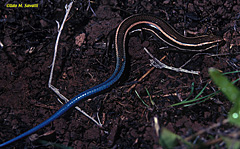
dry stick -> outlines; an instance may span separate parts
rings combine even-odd
[[[186,62],[185,61],[185,65],[184,63],[180,68],[182,68],[186,66],[189,62],[193,60],[193,58],[197,57],[195,56],[204,55],[211,55],[208,53],[198,53],[194,55]]]
[[[204,147],[206,147],[211,145],[216,144],[223,141],[223,138],[216,138],[218,139],[211,140],[203,144]],[[240,136],[240,131],[236,132],[234,132],[228,135],[228,137],[236,138],[237,135],[237,137]],[[193,147],[195,148],[199,148],[201,147],[195,146]],[[227,121],[228,123],[228,119],[224,119]]]
[[[91,6],[91,2],[92,1],[88,0],[88,5],[86,10],[88,11],[89,9],[90,7],[90,9],[94,15],[95,17],[96,15],[94,11]]]
[[[240,54],[240,52],[237,52],[233,53],[228,53],[216,54],[212,54],[206,57],[213,57],[222,56],[226,56],[231,55],[229,56],[233,55],[237,55]]]
[[[161,69],[163,68],[171,70],[178,72],[190,73],[191,74],[199,75],[200,72],[199,71],[187,70],[180,67],[181,68],[172,67],[165,64],[161,62],[156,58],[144,47],[144,49],[147,53],[152,59],[150,59],[150,61],[151,65],[157,68]]]
[[[4,46],[0,40],[0,51]]]
[[[69,101],[65,96],[60,93],[58,89],[51,84],[52,82],[53,73],[56,59],[57,51],[59,49],[57,49],[60,36],[64,25],[66,21],[68,15],[71,9],[73,2],[71,2],[68,6],[66,3],[65,10],[66,8],[66,13],[61,26],[59,30],[58,29],[58,33],[55,45],[53,60],[51,65],[51,69],[48,85],[48,87],[54,91],[59,97],[67,103]],[[75,106],[75,110],[76,109],[82,113],[84,115],[90,119],[99,126],[102,127],[102,125],[100,121],[98,122],[93,118],[86,113],[77,106]],[[59,99],[57,100],[62,104],[63,104]],[[59,25],[58,21],[57,24]]]
[[[207,57],[218,57],[222,56],[235,55],[240,54],[240,52],[235,52],[237,53],[227,53],[217,54],[203,53],[198,53],[191,57],[193,58],[190,59],[184,64],[179,68],[181,68],[185,66],[197,56],[202,55],[207,55]]]
[[[145,73],[138,81],[139,82],[143,80],[147,75],[155,69],[155,67],[153,67]],[[132,91],[130,90],[132,89],[138,84],[134,84],[126,91],[128,92]],[[165,59],[166,56],[162,57],[164,58],[161,58],[160,62],[161,61],[164,59]]]
[[[153,67],[145,73],[138,81],[139,82],[143,80],[150,72],[154,70],[155,67]],[[131,91],[131,89],[132,89],[138,84],[133,84],[127,91],[127,93]]]
[[[213,140],[212,140],[203,144],[204,148],[205,147],[216,144],[223,141],[223,139],[222,138],[218,138]]]
[[[194,134],[186,138],[185,137],[185,141],[189,141],[195,137],[200,135],[214,128],[221,126],[223,124],[225,124],[229,122],[229,120],[227,119],[225,119],[221,122],[216,123],[205,129],[201,130]]]
[[[158,60],[154,57],[153,56],[144,46],[144,50],[148,53],[146,54],[149,54],[151,58],[152,58],[154,59],[150,60],[152,66],[153,64],[153,67],[138,80],[138,82],[143,80],[151,71],[153,71],[156,66],[156,68],[160,68],[160,69],[164,68],[172,70],[179,72],[179,71],[182,72],[195,74],[199,74],[201,72],[197,71],[191,71],[183,69],[181,68],[184,67],[188,62],[189,64],[190,60],[184,64],[184,65],[179,68],[177,68],[171,67],[166,65],[159,61],[162,61],[166,56],[161,59],[162,60]],[[128,92],[129,92],[138,84],[135,84],[131,86],[127,91]]]

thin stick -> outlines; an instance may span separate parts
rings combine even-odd
[[[0,42],[0,51],[3,47],[3,45],[1,41]]]
[[[221,122],[216,123],[205,129],[203,129],[192,135],[184,139],[184,140],[189,141],[195,137],[200,135],[214,128],[221,126],[223,124],[225,124],[229,122],[229,120],[227,119],[225,119]]]
[[[150,61],[151,65],[157,68],[161,69],[163,68],[171,70],[178,72],[182,72],[187,73],[199,75],[200,72],[198,71],[188,70],[181,68],[172,67],[165,64],[161,62],[156,58],[144,47],[144,49],[147,53],[152,59],[150,59]]]
[[[55,93],[55,89],[53,89],[51,84],[52,80],[53,74],[55,63],[57,51],[58,50],[57,47],[58,49],[58,44],[62,30],[63,28],[68,15],[71,9],[73,2],[71,2],[68,6],[67,4],[65,5],[66,13],[61,26],[59,30],[58,29],[58,33],[55,45],[53,60],[51,66],[52,66],[51,69],[49,80],[48,87],[51,88]]]
[[[150,75],[150,71],[151,72],[156,68],[154,67],[153,67],[147,71],[138,81],[139,82],[143,80],[149,73]],[[138,84],[134,84],[126,91],[128,92],[132,91],[130,90],[132,89]],[[162,57],[160,61],[163,61],[161,60],[165,59],[166,56],[165,56],[163,57]],[[136,81],[136,80],[135,79],[135,81]]]
[[[88,5],[86,10],[88,11],[89,9],[90,7],[90,9],[94,15],[95,17],[96,15],[94,11],[91,6],[91,2],[92,1],[88,0]]]
[[[143,80],[147,75],[155,69],[155,67],[153,67],[145,73],[138,81],[139,82]],[[134,84],[126,91],[129,92],[138,84]]]
[[[53,60],[51,65],[51,69],[48,85],[48,87],[54,91],[60,98],[61,99],[65,101],[67,103],[69,101],[65,96],[61,94],[57,88],[52,85],[52,81],[54,69],[56,58],[58,47],[58,45],[60,37],[62,31],[68,15],[71,9],[73,2],[69,3],[71,4],[65,6],[66,12],[66,13],[60,28],[58,31],[58,33],[55,45]],[[100,121],[98,122],[93,118],[90,116],[80,108],[77,106],[75,106],[75,110],[76,109],[82,113],[84,115],[90,119],[99,126],[102,127],[102,123],[101,125]],[[59,99],[57,100],[62,104],[63,104]],[[57,23],[59,27],[59,23],[57,21]]]

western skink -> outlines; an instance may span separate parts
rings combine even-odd
[[[185,37],[180,34],[172,27],[168,23],[161,19],[150,15],[145,15],[137,14],[139,15],[134,15],[127,18],[122,21],[118,27],[116,31],[115,38],[116,60],[116,67],[111,77],[104,82],[79,94],[72,99],[61,108],[54,114],[49,118],[35,127],[12,139],[4,143],[0,144],[0,147],[2,147],[20,139],[29,135],[47,125],[54,120],[59,117],[81,100],[97,94],[98,93],[110,87],[117,82],[122,75],[124,71],[126,62],[126,42],[128,35],[131,31],[134,31],[139,29],[144,30],[151,33],[164,42],[170,46],[174,47],[181,51],[192,51],[201,52],[217,46],[225,42],[221,37],[210,35],[206,35],[195,37]]]

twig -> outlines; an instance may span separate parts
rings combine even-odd
[[[154,126],[157,136],[158,138],[159,136],[160,127],[157,116],[154,116]]]
[[[0,42],[0,51],[3,47],[3,45],[1,41]]]
[[[94,11],[91,6],[91,2],[92,1],[88,0],[88,5],[86,10],[88,11],[89,9],[90,7],[90,9],[94,15],[95,17],[96,15]]]
[[[202,55],[207,55],[207,57],[218,57],[222,56],[235,55],[240,54],[240,52],[235,52],[237,53],[227,53],[217,54],[203,53],[198,53],[196,54],[184,64],[179,68],[182,68],[187,65],[190,61],[193,61],[191,60],[197,56]]]
[[[216,123],[205,129],[201,130],[194,134],[186,138],[185,137],[185,141],[189,141],[195,137],[200,135],[214,128],[221,126],[223,124],[225,124],[229,122],[229,120],[227,119],[225,119],[221,122]]]
[[[143,80],[150,72],[154,70],[155,67],[153,67],[145,73],[138,81],[139,82]],[[127,91],[127,93],[131,91],[137,84],[133,84]]]
[[[199,75],[200,72],[199,71],[187,70],[180,67],[181,68],[172,67],[165,64],[161,62],[156,58],[144,47],[144,49],[147,53],[152,59],[150,59],[150,61],[151,65],[157,68],[161,69],[163,68],[171,70],[178,72],[182,72],[194,74]]]
[[[194,55],[186,62],[179,68],[181,68],[185,67],[189,62],[193,60],[193,58],[197,57],[195,56],[204,55],[211,55],[208,53],[198,53]]]
[[[59,30],[58,29],[58,33],[55,45],[53,60],[51,66],[52,66],[51,69],[49,81],[48,85],[50,89],[51,88],[55,93],[55,91],[54,87],[53,89],[51,84],[52,80],[53,74],[55,63],[58,45],[59,39],[63,28],[68,15],[71,9],[73,3],[72,1],[69,5],[65,5],[66,13],[61,26]],[[57,23],[58,25],[59,28],[59,23]]]
[[[240,52],[237,52],[233,53],[228,53],[216,54],[212,54],[206,57],[213,57],[222,56],[226,56],[231,55],[229,56],[233,55],[237,55],[240,54]]]
[[[153,67],[147,71],[137,82],[139,82],[143,80],[149,73],[150,75],[150,71],[151,72],[156,68],[154,67]],[[132,91],[130,90],[132,89],[138,84],[134,84],[126,91],[128,92]],[[165,56],[162,58],[161,59],[160,61],[161,61],[167,56]],[[135,79],[135,81],[136,81],[136,80]]]
[[[53,60],[51,65],[51,69],[48,85],[48,87],[54,91],[60,98],[61,99],[67,103],[69,101],[65,96],[61,94],[57,88],[52,85],[52,80],[54,69],[56,58],[58,45],[61,33],[65,23],[68,15],[71,9],[73,2],[69,3],[71,4],[65,6],[66,12],[65,16],[59,30],[58,29],[58,33],[55,45]],[[99,122],[98,122],[93,118],[86,113],[77,106],[75,106],[75,110],[76,109],[82,113],[84,115],[90,119],[99,126],[102,127],[102,124]],[[57,100],[62,104],[63,104],[59,99]],[[58,27],[59,27],[59,23],[57,22]]]

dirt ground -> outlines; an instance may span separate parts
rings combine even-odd
[[[85,116],[74,109],[70,110],[47,126],[39,130],[34,134],[40,138],[33,142],[27,137],[9,145],[8,148],[58,148],[65,146],[76,148],[160,148],[154,124],[154,116],[158,119],[160,129],[164,127],[184,138],[227,118],[227,114],[232,105],[221,93],[205,101],[188,107],[181,106],[169,107],[171,105],[179,102],[187,98],[192,99],[199,93],[210,79],[207,68],[214,67],[224,72],[239,70],[240,66],[239,46],[240,42],[239,34],[240,26],[240,0],[209,0],[195,1],[175,0],[171,1],[145,0],[130,0],[126,1],[108,0],[90,1],[90,8],[87,1],[74,1],[74,3],[61,35],[53,79],[53,85],[57,87],[61,93],[70,99],[82,92],[103,82],[110,77],[115,68],[115,55],[114,48],[106,52],[106,41],[108,34],[120,24],[123,19],[133,14],[150,14],[160,17],[166,21],[182,34],[188,32],[187,36],[191,36],[207,34],[213,34],[224,38],[226,44],[197,55],[191,52],[179,52],[170,47],[166,49],[161,49],[165,44],[148,35],[144,37],[136,36],[130,38],[128,46],[128,60],[127,67],[121,80],[112,88],[97,96],[79,102],[78,106],[95,118],[98,114],[103,127],[99,127]],[[4,45],[0,50],[0,143],[9,140],[41,123],[63,106],[58,101],[55,93],[48,88],[48,82],[56,38],[58,33],[56,21],[62,22],[65,12],[64,5],[70,2],[53,0],[47,1],[12,1],[2,0],[0,4],[0,42]],[[190,70],[200,71],[200,75],[188,74],[165,69],[154,69],[150,65],[149,57],[143,49],[143,46],[147,48],[150,52],[168,66],[179,67],[190,59],[192,59],[184,68]],[[201,135],[190,141],[192,142],[204,144],[223,135],[240,129],[229,124],[225,124]],[[6,4],[38,3],[38,8],[8,8]],[[211,82],[201,96],[210,94],[219,89]],[[226,143],[220,142],[209,144],[209,148],[219,147],[226,148]],[[239,78],[239,73],[227,75],[231,81]],[[143,80],[137,82],[149,69],[153,69]],[[136,90],[149,107],[145,105],[136,94]],[[145,90],[148,90],[155,104],[151,104],[150,98]],[[190,97],[192,83],[194,83],[194,91]],[[130,89],[133,84],[137,84],[134,88]],[[177,148],[183,148],[182,143]],[[190,35],[190,31],[196,35]]]

